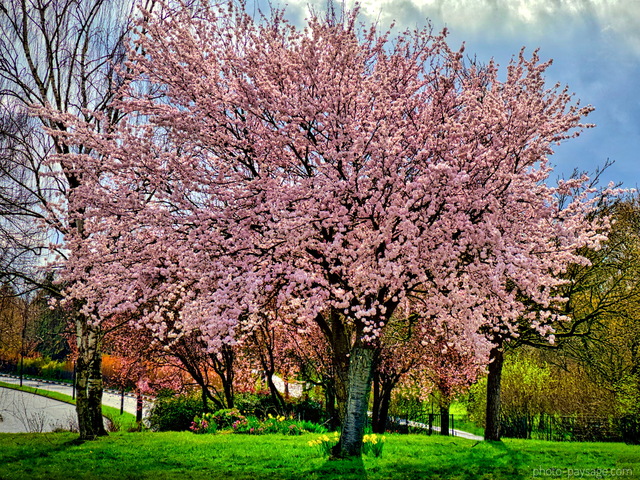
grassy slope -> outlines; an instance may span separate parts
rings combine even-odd
[[[70,396],[56,392],[25,386],[21,387],[18,385],[2,382],[0,380],[0,387],[22,391],[46,397],[75,405],[75,400]],[[125,429],[132,428],[135,424],[135,416],[124,411],[121,415],[119,409],[103,405],[102,409],[103,415],[110,419],[111,421]]]
[[[315,450],[306,443],[317,436],[309,434],[298,437],[287,437],[278,435],[250,436],[229,434],[195,435],[188,432],[176,433],[117,433],[93,442],[77,443],[75,434],[0,434],[0,480],[9,480],[26,478],[33,479],[154,479],[276,479],[280,480],[297,479],[369,479],[473,479],[482,480],[544,478],[569,478],[569,469],[574,469],[573,477],[597,478],[594,474],[597,469],[619,468],[616,478],[631,479],[640,478],[640,447],[621,444],[565,443],[508,440],[503,443],[478,443],[458,438],[431,437],[415,435],[389,435],[382,458],[365,458],[357,461],[331,461],[318,457]],[[546,469],[560,469],[553,475]],[[610,473],[599,478],[612,478]],[[581,476],[576,469],[583,469]]]

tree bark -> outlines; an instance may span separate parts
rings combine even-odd
[[[273,380],[273,376],[275,373],[275,371],[271,369],[264,371],[267,384],[274,407],[281,413],[284,413],[285,402],[282,396],[278,390]]]
[[[485,440],[500,441],[500,411],[501,389],[501,377],[504,358],[504,353],[501,345],[492,348],[489,358],[490,360],[487,381],[487,391],[486,414],[485,429],[484,436]]]
[[[211,360],[214,370],[219,377],[222,384],[224,397],[226,404],[226,408],[234,408],[234,389],[233,384],[235,375],[234,366],[236,356],[232,346],[225,344],[223,344],[221,348],[221,360],[215,355],[210,355]]]
[[[102,396],[103,390],[101,366],[102,362],[101,342],[103,337],[99,327],[90,324],[85,317],[79,315],[76,319],[76,327],[78,356],[76,364],[76,408],[80,438],[82,440],[92,440],[99,436],[107,436],[102,414]]]
[[[373,382],[373,388],[374,392],[373,397],[372,420],[372,432],[379,434],[384,434],[386,430],[387,421],[391,398],[392,391],[396,384],[392,379],[384,379],[379,375],[374,375]]]
[[[331,348],[331,359],[333,368],[332,377],[332,393],[335,400],[335,411],[337,418],[334,425],[339,426],[344,424],[348,392],[349,374],[349,356],[351,351],[353,334],[344,324],[341,314],[336,310],[332,308],[327,314],[323,313],[316,316],[316,321],[324,334]]]
[[[446,436],[450,436],[450,425],[449,402],[440,404],[440,435]]]
[[[366,425],[369,396],[371,388],[372,372],[374,352],[373,348],[365,348],[361,346],[357,346],[352,349],[349,364],[349,384],[345,418],[339,442],[333,449],[333,455],[338,458],[357,457],[361,456],[364,431]]]
[[[345,329],[339,314],[332,310],[330,319],[331,325],[331,331],[332,335],[329,339],[333,353],[333,360],[335,376],[334,391],[339,425],[344,425],[346,414],[349,388],[350,366],[349,356],[351,349],[351,341],[349,333]]]
[[[325,405],[327,414],[329,417],[329,425],[332,430],[337,429],[340,425],[340,421],[336,406],[335,383],[332,377],[325,385]]]

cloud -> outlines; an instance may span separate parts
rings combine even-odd
[[[590,35],[596,35],[607,41],[612,41],[626,48],[635,55],[640,56],[640,2],[631,2],[627,0],[399,0],[360,0],[362,14],[387,26],[394,20],[401,28],[424,24],[426,19],[430,19],[436,26],[446,26],[453,31],[463,32],[468,35],[482,35],[486,38],[525,37],[533,41],[552,36],[560,41],[570,41],[575,32],[586,32]],[[290,7],[298,8],[310,6],[321,10],[326,4],[326,0],[288,0]],[[346,5],[352,8],[355,0],[346,0]]]

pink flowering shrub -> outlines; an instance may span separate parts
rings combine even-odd
[[[201,416],[196,416],[191,424],[189,429],[193,432],[198,434],[209,433],[215,433],[217,429],[217,424],[216,424],[214,415],[211,413],[205,413]]]
[[[260,419],[254,416],[245,416],[235,409],[225,409],[212,414],[207,412],[201,416],[196,416],[193,421],[190,430],[196,433],[215,433],[218,429],[231,430],[236,433],[255,435],[268,434],[299,435],[309,432],[314,433],[325,433],[327,429],[323,426],[312,422],[301,420],[296,420],[291,417],[269,415],[264,419]]]

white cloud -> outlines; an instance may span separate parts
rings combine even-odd
[[[451,31],[475,35],[481,34],[491,38],[523,36],[533,40],[551,35],[560,36],[559,40],[569,39],[577,31],[587,31],[591,35],[597,35],[629,48],[640,57],[640,2],[625,0],[359,0],[363,15],[387,25],[394,19],[401,28],[423,23],[428,18],[436,25],[446,25]],[[320,9],[326,5],[326,0],[287,0],[290,6],[305,8],[310,5]],[[346,5],[352,8],[355,0],[346,0]]]

